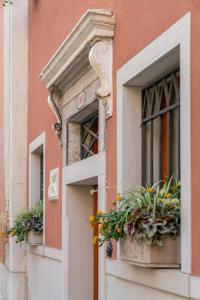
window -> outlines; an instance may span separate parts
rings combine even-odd
[[[142,134],[142,184],[152,184],[161,179],[174,175],[178,178],[180,178],[180,88],[179,71],[175,71],[156,83],[146,88],[142,92],[142,120],[141,124]]]
[[[43,133],[34,140],[29,146],[29,201],[30,207],[34,206],[36,202],[45,200],[44,199],[44,163],[45,159],[44,155],[45,149],[45,134]]]
[[[86,159],[98,153],[99,125],[99,108],[98,110],[99,103],[97,99],[82,109],[77,113],[73,115],[67,120],[66,135],[66,157],[67,165],[69,165],[84,159]]]
[[[84,159],[88,157],[98,153],[98,113],[95,113],[95,114],[82,123],[81,124],[81,159]]]

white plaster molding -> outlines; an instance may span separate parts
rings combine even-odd
[[[105,151],[103,151],[84,160],[81,160],[63,168],[63,175],[62,179],[64,184],[74,184],[80,181],[88,180],[88,179],[96,177],[105,173],[106,163],[106,155]]]
[[[62,91],[64,83],[64,87],[68,86],[74,79],[74,77],[81,76],[90,68],[88,58],[88,54],[92,44],[101,39],[112,39],[114,35],[114,30],[116,21],[114,16],[111,11],[102,9],[90,9],[86,11],[86,12],[68,36],[63,43],[50,60],[46,66],[43,70],[40,75],[41,80],[45,83],[47,89],[53,85],[59,87]]]
[[[58,249],[46,246],[41,245],[39,246],[31,246],[27,245],[27,251],[32,254],[40,256],[49,258],[54,260],[61,261],[63,260],[63,253],[62,249]]]
[[[107,274],[112,276],[126,280],[134,283],[141,284],[147,287],[151,287],[157,289],[170,293],[185,297],[189,297],[189,275],[181,273],[179,270],[155,269],[137,267],[122,261],[106,260],[106,261],[106,270]]]
[[[127,132],[127,127],[124,125],[126,116],[124,110],[126,104],[129,96],[130,90],[136,91],[139,86],[144,86],[138,82],[144,77],[145,72],[148,77],[152,76],[152,69],[158,61],[157,67],[153,69],[157,76],[162,71],[166,71],[168,68],[169,59],[166,65],[163,61],[163,57],[175,50],[179,52],[180,73],[181,73],[180,79],[181,113],[181,181],[182,183],[181,196],[181,266],[182,272],[191,273],[191,192],[191,118],[190,107],[191,103],[190,92],[190,31],[191,14],[189,12],[179,20],[131,59],[117,71],[117,158],[117,185],[120,193],[123,189],[124,179],[125,178],[124,159],[124,137]]]
[[[45,143],[45,132],[42,133],[33,140],[29,145],[29,153],[31,153],[35,151],[41,146],[43,146]]]
[[[137,267],[122,261],[108,260],[107,258],[106,263],[106,274],[118,278],[134,283],[169,293],[183,297],[191,299],[200,300],[200,277],[197,277],[182,273],[180,270],[156,269],[147,268],[143,268]]]
[[[106,115],[106,117],[110,117],[112,114],[112,60],[113,55],[112,46],[112,40],[103,40],[96,42],[92,47],[89,53],[89,60],[92,67],[99,77],[101,86],[100,87],[97,91],[96,94],[98,98],[102,100],[105,107]]]

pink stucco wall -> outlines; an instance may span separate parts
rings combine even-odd
[[[200,17],[200,5],[199,0],[147,0],[143,1],[139,0],[93,0],[77,1],[71,0],[61,1],[53,0],[49,1],[29,0],[29,37],[29,143],[41,132],[46,131],[47,136],[46,161],[47,180],[48,178],[49,170],[60,165],[61,169],[62,152],[52,131],[51,127],[55,120],[54,116],[47,104],[47,93],[44,87],[38,78],[38,75],[50,58],[85,11],[89,8],[110,8],[116,16],[117,20],[117,24],[114,42],[114,70],[113,74],[114,94],[114,115],[107,123],[107,139],[110,141],[107,144],[107,180],[110,187],[108,190],[108,206],[109,208],[115,195],[116,177],[116,88],[116,70],[130,59],[177,20],[189,11],[192,11],[192,27],[191,31],[192,37],[191,83],[192,93],[192,184],[192,202],[193,238],[192,242],[193,260],[193,274],[200,274],[200,262],[198,258],[198,253],[200,253],[200,242],[198,235],[200,224],[200,220],[198,213],[200,210],[200,185],[198,184],[200,164],[198,156],[200,152],[200,138],[198,133],[199,123],[199,114],[200,106],[198,89],[200,74],[199,54],[200,52],[199,33]],[[46,241],[49,246],[57,247],[61,247],[61,196],[57,203],[46,203]]]

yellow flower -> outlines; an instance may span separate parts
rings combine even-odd
[[[90,216],[88,219],[88,220],[90,223],[94,223],[95,221],[95,217],[94,216]]]
[[[116,195],[116,200],[119,201],[121,201],[122,200],[122,196],[119,194]]]
[[[104,232],[103,227],[105,226],[103,224],[99,224],[99,230],[102,235]]]
[[[146,191],[149,193],[153,193],[154,191],[155,190],[151,187],[147,187]]]
[[[97,211],[97,215],[103,215],[105,213],[103,211],[99,210]]]
[[[172,194],[171,193],[167,193],[166,196],[167,200],[169,198],[171,198]]]
[[[117,227],[117,229],[116,229],[118,233],[121,233],[121,228]]]
[[[96,244],[97,244],[98,240],[98,236],[95,236],[93,239],[93,243]]]

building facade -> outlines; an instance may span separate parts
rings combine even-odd
[[[198,215],[200,189],[198,181],[200,163],[199,158],[200,141],[198,112],[200,108],[198,96],[198,83],[200,76],[199,54],[200,50],[199,34],[200,16],[200,0],[134,0],[57,1],[35,0],[19,0],[0,8],[0,91],[1,95],[0,110],[0,213],[0,230],[4,231],[22,210],[42,200],[44,216],[43,244],[38,246],[15,243],[14,239],[1,238],[0,249],[0,299],[17,300],[69,300],[174,299],[200,299],[200,262],[199,258],[200,244],[199,237],[200,219]],[[93,233],[88,226],[87,217],[97,210],[109,211],[117,194],[147,181],[152,183],[162,178],[165,173],[174,174],[181,179],[181,267],[177,269],[157,269],[134,266],[119,259],[119,245],[115,245],[113,259],[106,258],[104,247],[97,249],[93,247]],[[91,190],[98,191],[92,195]]]

